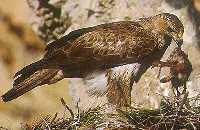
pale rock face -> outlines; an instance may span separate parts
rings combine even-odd
[[[104,72],[96,72],[89,74],[86,78],[82,79],[84,80],[87,87],[86,88],[86,89],[89,94],[89,95],[93,96],[97,96],[97,97],[105,95],[107,88],[108,81],[108,77],[105,75],[108,73]]]
[[[102,97],[91,96],[89,92],[88,94],[88,90],[93,90],[94,88],[96,89],[98,87],[97,91],[100,92],[100,91],[102,92],[106,90],[105,87],[99,86],[95,82],[95,85],[90,83],[90,88],[86,82],[90,82],[91,81],[85,81],[82,79],[70,79],[68,84],[70,88],[69,95],[72,96],[73,101],[76,105],[77,102],[79,102],[79,105],[81,109],[84,109],[93,108],[100,105],[105,105],[103,104],[107,103],[107,99],[105,95],[101,96]],[[91,79],[94,80],[99,80],[99,79]],[[101,77],[100,79],[101,81],[102,81]]]

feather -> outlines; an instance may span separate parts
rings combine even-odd
[[[55,70],[43,69],[44,70],[37,71],[29,77],[19,83],[7,92],[2,96],[2,100],[5,102],[12,100],[20,96],[36,87],[47,83],[49,79],[53,78],[57,73],[59,71]]]
[[[20,76],[18,75],[29,73],[34,72],[38,70],[43,68],[45,64],[49,63],[47,61],[42,59],[43,60],[40,60],[25,67],[16,73],[14,76],[15,77]]]

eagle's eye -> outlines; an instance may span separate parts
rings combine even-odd
[[[169,37],[171,37],[179,47],[183,44],[183,37],[182,39],[183,35],[183,32],[182,31],[178,31],[175,29],[170,28],[172,27],[168,27],[166,33]]]

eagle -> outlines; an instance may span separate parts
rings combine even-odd
[[[184,27],[182,23],[176,15],[168,13],[156,14],[158,15],[143,18],[133,21],[123,21],[101,24],[96,26],[78,29],[73,31],[57,40],[54,41],[47,45],[46,52],[43,57],[43,58],[25,67],[16,73],[13,85],[13,87],[1,97],[4,102],[10,101],[20,96],[38,86],[55,83],[65,78],[84,78],[91,75],[94,72],[102,72],[120,66],[136,63],[140,65],[141,70],[144,70],[150,66],[155,62],[159,62],[165,51],[170,44],[172,40],[180,47],[182,44],[182,38],[184,31]],[[140,74],[136,74],[131,82],[136,81]],[[109,72],[107,76],[112,76]],[[107,82],[111,82],[114,80],[110,80]]]

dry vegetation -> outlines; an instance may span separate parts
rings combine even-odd
[[[25,65],[29,64],[35,59],[40,57],[44,50],[45,45],[33,30],[31,26],[29,21],[30,15],[30,10],[27,5],[26,0],[9,0],[0,2],[0,34],[1,32],[0,39],[0,71],[1,69],[0,78],[0,83],[1,85],[0,96],[12,87],[13,76],[16,71]],[[46,87],[35,90],[31,93],[25,95],[20,99],[13,102],[8,103],[4,103],[0,102],[0,126],[3,126],[12,130],[16,130],[21,128],[20,125],[21,122],[33,120],[33,116],[38,117],[42,115],[53,113],[61,109],[59,105],[52,106],[54,103],[58,101],[61,95],[66,95],[67,90],[66,85],[66,80],[61,82],[50,87]],[[58,87],[54,91],[54,86]],[[68,98],[67,101],[70,102],[70,98]],[[50,111],[46,109],[51,107]],[[45,98],[48,97],[48,100]]]
[[[163,97],[163,99],[161,102],[161,107],[158,109],[131,108],[121,109],[123,108],[117,108],[115,113],[106,112],[105,107],[106,109],[106,104],[103,106],[98,106],[94,108],[83,111],[81,111],[77,105],[77,112],[75,113],[69,108],[63,99],[60,99],[66,111],[70,112],[70,116],[62,115],[64,116],[59,117],[57,113],[53,116],[48,116],[44,117],[39,121],[35,122],[32,124],[24,124],[22,129],[29,130],[46,130],[44,129],[53,130],[91,130],[95,130],[99,128],[106,130],[165,130],[174,130],[183,129],[192,130],[196,130],[200,129],[200,110],[199,106],[190,106],[189,104],[195,100],[196,103],[199,99],[197,97],[192,99],[187,98],[188,94],[187,92],[182,98],[178,100],[176,99],[172,100],[167,97]]]

